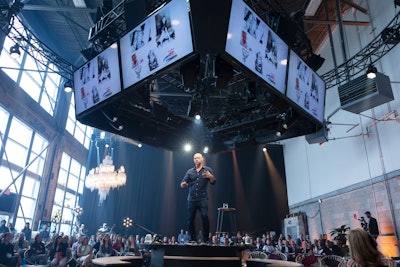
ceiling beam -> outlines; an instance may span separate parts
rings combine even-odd
[[[61,12],[93,12],[93,13],[97,12],[97,9],[91,8],[83,8],[71,6],[56,6],[36,5],[32,5],[26,4],[28,5],[24,5],[23,10],[38,11],[42,11]]]
[[[335,20],[330,20],[312,19],[304,19],[303,21],[304,23],[313,24],[321,24],[325,25],[332,24],[336,24],[339,22]],[[370,26],[370,22],[366,21],[343,21],[344,26],[345,25],[354,26]]]
[[[341,1],[348,5],[360,11],[365,14],[368,14],[368,10],[357,4],[352,2],[351,0],[343,0]]]

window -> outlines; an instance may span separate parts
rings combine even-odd
[[[71,99],[68,115],[66,126],[66,130],[70,133],[82,144],[88,149],[90,144],[90,139],[93,132],[93,128],[82,124],[76,120],[75,115],[75,107],[74,96],[72,96]]]
[[[69,235],[72,230],[72,225],[74,225],[76,218],[74,214],[74,208],[78,205],[80,193],[82,195],[85,180],[86,168],[77,161],[67,154],[63,153],[60,165],[57,186],[52,213],[52,218],[55,218],[57,212],[61,214],[60,220],[56,226],[59,231]]]
[[[36,208],[36,204],[39,192],[39,189],[44,168],[44,164],[47,153],[48,141],[20,120],[15,117],[9,116],[4,109],[0,109],[0,126],[4,132],[8,134],[7,138],[4,142],[5,149],[2,154],[3,160],[0,169],[0,173],[2,181],[0,188],[4,189],[8,188],[12,192],[21,196],[20,201],[17,205],[16,229],[22,229],[26,221],[32,221]],[[23,172],[22,172],[28,164],[30,166]],[[4,126],[9,124],[9,130]]]

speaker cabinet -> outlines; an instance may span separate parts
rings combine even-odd
[[[374,79],[369,79],[365,74],[351,81],[346,84],[339,86],[338,91],[341,104],[341,108],[350,112],[357,114],[375,107],[388,102],[394,99],[389,77],[383,74],[378,72]]]

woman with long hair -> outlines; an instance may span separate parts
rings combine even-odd
[[[83,266],[85,267],[89,267],[91,263],[92,255],[92,247],[88,244],[89,238],[86,236],[84,236],[83,235],[81,244],[78,246],[77,253],[77,262]]]
[[[67,244],[63,242],[63,237],[59,234],[54,240],[53,247],[50,253],[51,265],[52,266],[56,266],[65,267],[67,264]]]
[[[350,230],[348,237],[349,248],[350,252],[350,258],[347,262],[347,267],[381,267],[386,266],[385,264],[383,255],[378,250],[376,241],[365,231],[359,228],[357,229]]]
[[[109,234],[105,234],[102,239],[100,247],[98,252],[96,255],[97,258],[101,257],[116,256],[114,252]]]

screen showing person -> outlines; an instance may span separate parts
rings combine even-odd
[[[290,54],[288,76],[288,82],[286,94],[287,97],[298,105],[298,106],[320,122],[322,123],[324,118],[325,92],[325,82],[292,50]]]
[[[159,71],[180,60],[194,52],[193,45],[190,22],[188,7],[189,3],[185,0],[173,0],[149,16],[141,23],[121,38],[120,42],[121,50],[121,63],[123,84],[124,90],[134,85]]]
[[[103,51],[98,55],[83,65],[74,72],[75,102],[75,107],[77,115],[93,107],[99,103],[116,94],[121,91],[121,84],[118,51],[118,44],[114,43]]]
[[[270,85],[280,93],[284,95],[286,86],[286,73],[289,48],[278,35],[272,31],[265,22],[241,0],[233,0],[230,15],[225,51],[236,60],[244,66],[244,70],[249,70]]]

